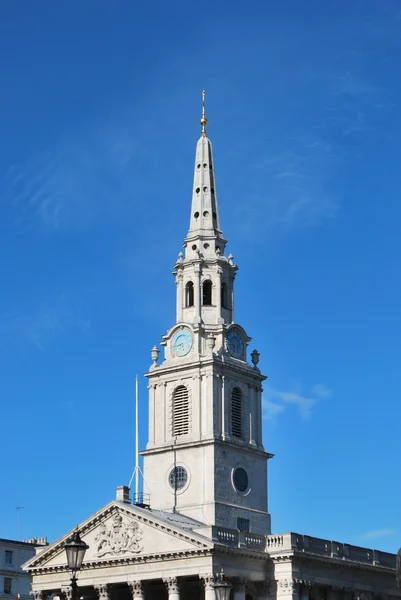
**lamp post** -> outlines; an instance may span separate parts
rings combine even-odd
[[[230,583],[224,579],[224,573],[222,569],[216,580],[214,585],[216,600],[229,600],[230,592],[232,587]]]
[[[78,530],[76,530],[71,537],[64,544],[67,560],[67,564],[72,573],[71,582],[72,600],[77,600],[77,588],[78,590],[76,572],[81,569],[85,553],[89,546],[85,542],[81,540]]]

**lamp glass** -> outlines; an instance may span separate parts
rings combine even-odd
[[[227,582],[222,579],[221,579],[216,582],[214,586],[216,597],[217,600],[229,600],[230,595],[231,585]]]
[[[73,535],[64,545],[66,553],[68,567],[71,571],[75,572],[81,568],[85,554],[85,553],[89,546],[84,542],[80,538],[78,531],[75,531]]]

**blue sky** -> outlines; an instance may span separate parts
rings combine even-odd
[[[175,285],[170,271],[188,228],[195,144],[199,135],[200,91],[207,89],[208,132],[213,144],[221,224],[240,270],[236,282],[236,315],[261,353],[261,368],[269,377],[264,393],[264,439],[266,449],[276,455],[270,463],[269,496],[274,531],[292,531],[395,552],[401,543],[399,462],[401,327],[400,158],[401,116],[400,107],[401,7],[397,0],[231,2],[223,3],[97,1],[2,2],[0,8],[0,243],[1,265],[0,324],[0,396],[2,400],[2,466],[0,537],[17,537],[17,506],[22,506],[21,537],[48,535],[52,541],[113,498],[116,486],[129,482],[134,463],[133,400],[135,374],[148,370],[151,348],[174,321]],[[141,377],[141,447],[146,444],[146,381]]]

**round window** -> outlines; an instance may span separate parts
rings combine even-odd
[[[169,475],[169,483],[172,488],[176,490],[181,489],[186,485],[188,477],[187,472],[185,468],[180,466],[177,466],[172,469]]]
[[[246,472],[243,468],[239,467],[240,468],[235,469],[233,476],[233,482],[236,489],[240,492],[244,492],[247,490],[248,486],[248,476]]]

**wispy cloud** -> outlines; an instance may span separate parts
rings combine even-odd
[[[374,539],[378,539],[391,536],[396,534],[396,530],[392,528],[379,528],[377,529],[369,530],[363,533],[360,537],[365,540],[369,539],[373,540]]]
[[[137,198],[138,176],[146,150],[134,133],[134,123],[127,119],[126,121],[116,120],[94,126],[63,139],[51,147],[28,159],[24,164],[12,165],[5,176],[7,196],[23,216],[22,220],[29,221],[36,220],[44,227],[52,229],[84,229],[100,218],[109,219],[123,213],[122,206],[127,202],[138,204],[142,198]]]
[[[269,140],[269,152],[261,154],[244,169],[247,185],[247,203],[238,203],[239,221],[241,229],[257,231],[266,230],[280,230],[289,231],[295,228],[315,226],[324,220],[335,218],[340,206],[340,199],[330,190],[328,185],[334,166],[340,158],[336,146],[316,136],[305,135],[298,137],[283,137],[278,140]]]
[[[10,336],[16,338],[34,346],[39,350],[43,351],[68,329],[77,329],[84,332],[89,326],[89,322],[81,315],[79,311],[68,302],[65,297],[61,296],[54,301],[41,304],[30,314],[12,313],[4,314],[0,316],[0,331],[3,339]]]
[[[263,400],[264,418],[268,420],[274,420],[288,408],[292,406],[296,408],[302,419],[307,420],[311,418],[315,406],[319,401],[332,395],[332,391],[324,384],[318,384],[313,387],[308,395],[303,394],[291,391],[283,391],[271,388],[266,389],[268,398]]]

